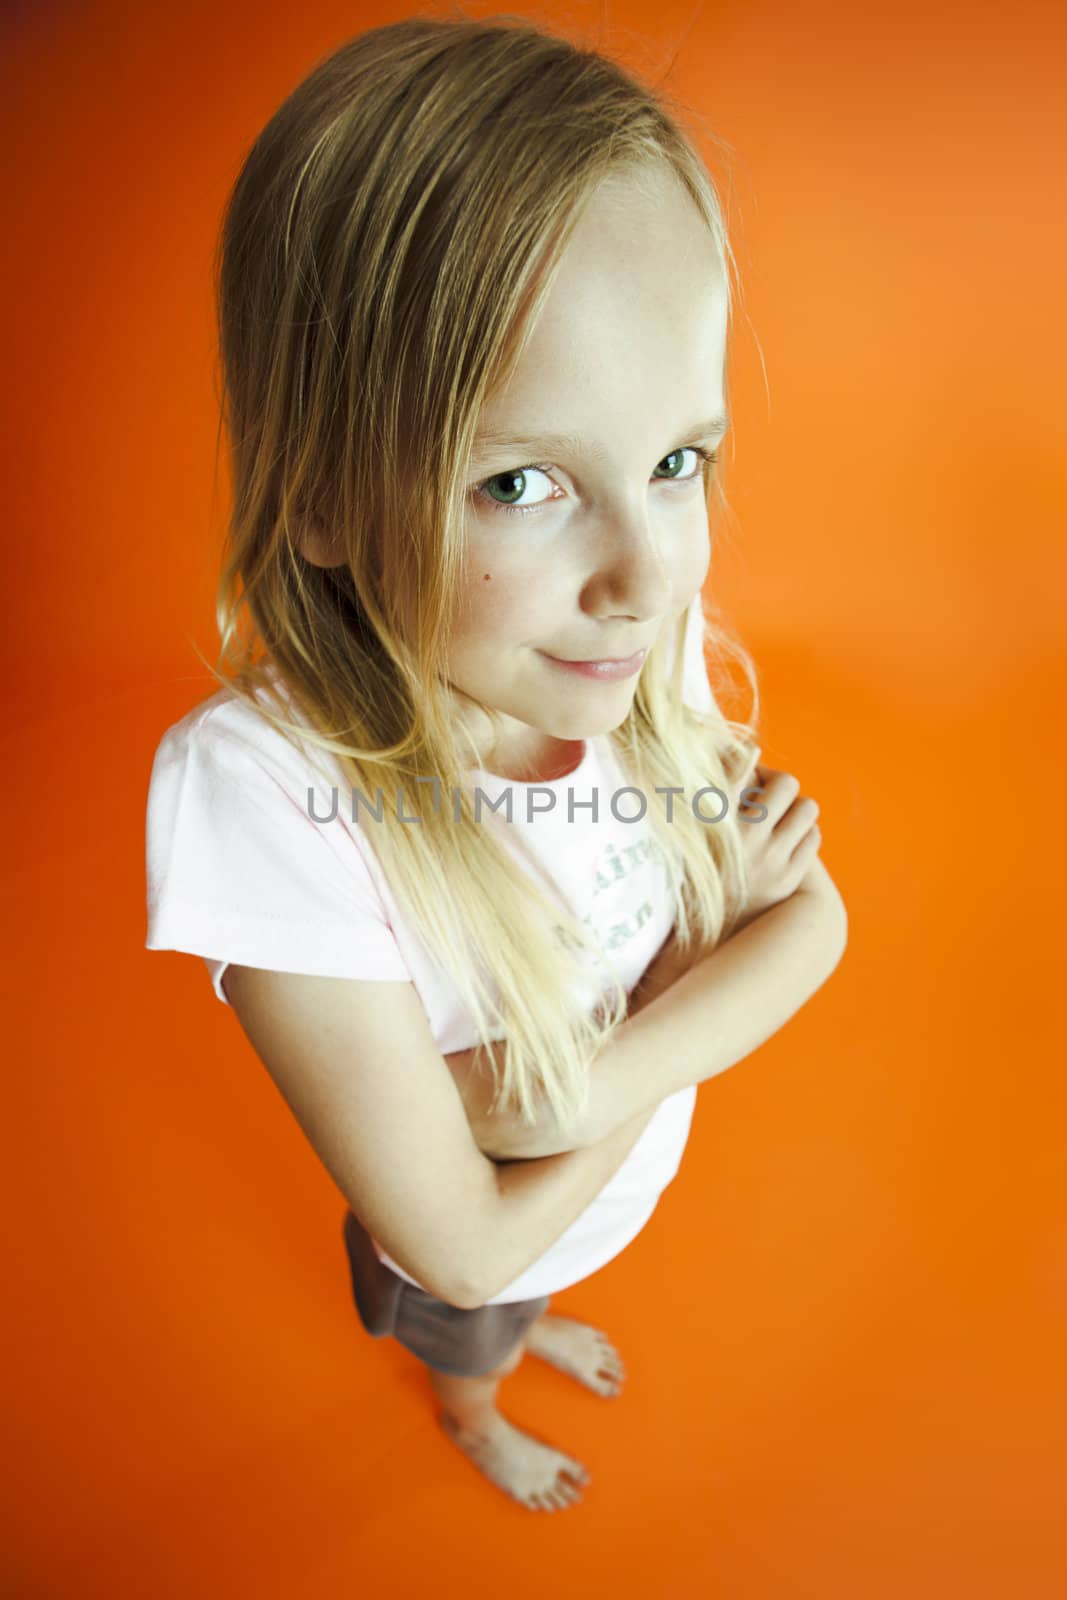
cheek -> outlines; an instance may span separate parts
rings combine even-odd
[[[486,530],[476,521],[468,525],[463,567],[462,589],[465,632],[483,632],[490,637],[510,633],[520,635],[544,626],[546,610],[551,613],[554,601],[545,578],[550,571],[558,575],[558,561],[549,558],[543,536],[537,553],[530,550],[521,530]],[[522,518],[503,518],[507,521],[522,522]]]
[[[530,621],[531,586],[528,578],[520,580],[500,570],[499,565],[482,562],[464,583],[460,610],[457,619],[456,637],[466,645],[490,644],[509,637],[517,638],[523,629],[528,629]]]
[[[694,528],[693,536],[679,553],[675,582],[677,592],[691,594],[702,588],[710,565],[711,549],[710,540],[706,523]]]

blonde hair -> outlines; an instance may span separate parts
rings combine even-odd
[[[449,794],[468,791],[472,755],[438,666],[462,555],[468,465],[480,410],[515,367],[583,207],[606,176],[676,173],[707,223],[728,280],[733,258],[711,177],[665,100],[608,58],[517,16],[459,17],[416,16],[361,33],[330,54],[291,92],[255,139],[228,197],[216,261],[223,425],[230,435],[233,499],[216,607],[221,646],[215,677],[301,746],[329,750],[355,791],[403,795],[421,824],[404,823],[384,805],[372,846],[392,891],[473,1015],[481,1042],[508,1041],[497,1097],[532,1123],[545,1107],[571,1132],[587,1109],[588,1063],[625,1016],[627,993],[608,959],[609,987],[594,1010],[577,993],[583,960],[604,971],[605,952],[559,897],[532,877],[467,805],[431,807],[427,773]],[[715,708],[703,715],[681,703],[684,620],[649,652],[627,719],[609,736],[633,783],[643,789],[725,787],[755,744],[755,723],[734,722],[719,709],[727,655],[740,661],[758,711],[758,683],[750,656],[711,620],[705,622]],[[735,813],[710,827],[680,803],[670,824],[653,803],[646,814],[667,867],[679,944],[716,944],[743,905],[746,883]],[[301,532],[316,524],[336,539],[341,566],[319,567],[302,554]],[[705,484],[707,507],[726,504],[714,475]],[[279,674],[292,700],[272,695]],[[477,703],[496,730],[495,709]]]

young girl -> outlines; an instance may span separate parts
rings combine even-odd
[[[371,1335],[391,1334],[427,1365],[446,1433],[492,1481],[529,1508],[554,1509],[578,1499],[585,1466],[500,1416],[495,1391],[528,1349],[604,1396],[619,1392],[624,1364],[604,1332],[547,1312],[550,1296],[610,1262],[644,1227],[681,1162],[699,1083],[743,1058],[786,1022],[829,977],[846,943],[844,904],[818,857],[817,808],[790,774],[755,767],[754,727],[726,717],[708,679],[704,645],[750,659],[702,614],[718,450],[725,433],[730,253],[713,185],[696,150],[659,98],[606,58],[516,19],[413,19],[365,32],[322,61],[276,112],[249,151],[227,206],[219,259],[217,307],[235,500],[219,597],[221,689],[164,733],[152,769],[147,818],[148,947],[198,953],[346,1202],[344,1233],[357,1311]]]

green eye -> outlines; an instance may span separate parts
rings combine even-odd
[[[488,487],[501,481],[522,478],[529,472],[538,472],[548,474],[551,470],[551,464],[527,464],[521,467],[494,474],[474,487],[474,498],[486,501],[492,510],[508,513],[528,514],[539,511],[546,502],[541,502],[531,506],[509,505],[494,499],[488,492]],[[663,458],[664,462],[691,451],[701,459],[700,469],[683,477],[670,477],[659,481],[688,486],[706,477],[709,468],[714,466],[718,459],[718,452],[694,445],[679,448]]]

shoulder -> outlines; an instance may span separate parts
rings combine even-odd
[[[167,728],[157,745],[147,799],[146,856],[151,947],[181,949],[249,965],[332,976],[408,976],[390,940],[391,915],[383,874],[367,836],[326,782],[331,754],[277,728],[238,694],[222,689]],[[340,770],[332,781],[340,789]]]
[[[281,707],[260,693],[252,704],[233,690],[225,687],[193,708],[165,730],[158,743],[153,760],[152,783],[153,788],[178,775],[195,772],[208,783],[240,782],[260,791],[276,786],[305,800],[310,786],[318,789],[340,782],[340,770],[331,754],[300,734],[305,725],[284,696]],[[299,724],[296,733],[275,727],[262,707]]]
[[[159,852],[181,848],[231,872],[233,865],[270,855],[278,868],[284,856],[287,874],[321,875],[332,856],[366,885],[367,869],[378,881],[377,861],[362,826],[345,815],[341,770],[333,755],[300,735],[306,724],[289,709],[268,701],[271,711],[297,723],[296,731],[279,729],[253,704],[229,689],[221,689],[168,727],[158,742],[153,761],[147,800],[149,846]]]

